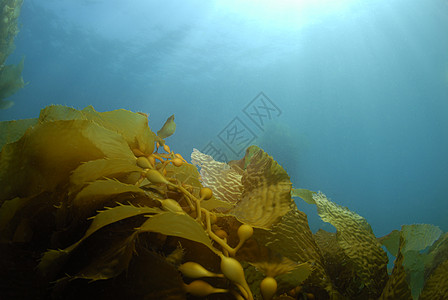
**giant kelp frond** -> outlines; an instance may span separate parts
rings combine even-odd
[[[176,236],[194,241],[203,244],[213,251],[217,251],[212,245],[211,241],[201,225],[188,215],[171,212],[163,212],[150,218],[138,228],[138,232],[156,232],[170,236]]]
[[[441,298],[435,295],[448,295],[435,284],[434,279],[444,281],[443,272],[439,272],[444,269],[443,265],[448,258],[448,235],[442,235],[442,231],[438,227],[428,224],[416,224],[412,225],[403,225],[400,231],[395,231],[380,240],[387,248],[390,253],[397,257],[393,272],[385,289],[382,296],[383,299],[396,299],[398,289],[408,294],[412,294],[412,299],[418,299],[430,296],[436,296],[432,299]],[[440,267],[439,271],[435,271]]]
[[[6,109],[12,106],[14,102],[4,99],[12,95],[25,85],[21,75],[24,64],[24,59],[22,59],[20,63],[16,65],[5,65],[6,58],[14,51],[14,38],[19,32],[17,19],[18,21],[23,0],[0,0],[0,18],[1,22],[0,31],[0,109]]]
[[[78,218],[84,219],[93,215],[97,210],[101,209],[107,205],[113,204],[116,202],[109,203],[111,199],[113,202],[118,197],[128,199],[128,197],[123,197],[123,194],[127,193],[128,195],[132,195],[133,199],[139,196],[141,197],[145,195],[145,191],[134,185],[125,184],[116,180],[108,179],[103,180],[97,180],[89,184],[76,195],[70,205],[74,215]]]
[[[174,121],[174,115],[171,115],[166,121],[162,127],[158,132],[157,130],[157,136],[161,138],[162,139],[164,139],[174,134],[176,127],[176,125]]]
[[[70,188],[69,192],[72,193],[79,191],[84,185],[101,178],[120,178],[122,182],[135,184],[140,177],[139,174],[141,173],[142,169],[135,164],[135,158],[128,159],[126,158],[106,158],[102,159],[92,160],[82,164],[74,170],[70,176]]]
[[[231,212],[239,219],[256,227],[265,228],[269,228],[279,220],[284,215],[291,210],[293,203],[290,196],[291,184],[289,177],[286,172],[272,157],[256,146],[251,146],[246,150],[246,155],[238,164],[244,168],[241,181],[243,189],[240,201]]]
[[[336,239],[339,247],[349,259],[355,273],[360,280],[358,290],[364,290],[363,292],[368,297],[378,297],[381,293],[388,279],[387,270],[387,265],[388,259],[386,253],[382,250],[381,246],[374,235],[370,226],[364,218],[355,213],[328,200],[324,194],[311,192],[306,190],[293,190],[293,195],[302,197],[306,202],[317,205],[318,213],[322,220],[331,224],[337,229]]]
[[[308,225],[307,218],[305,214],[296,209],[291,209],[288,213],[283,216],[280,221],[269,230],[260,229],[255,231],[255,236],[258,241],[274,252],[279,254],[292,261],[299,263],[308,263],[314,267],[306,282],[311,286],[318,286],[324,289],[329,293],[333,293],[333,288],[325,269],[322,255],[313,237],[313,235]],[[296,285],[300,284],[302,276],[296,279]],[[291,281],[292,273],[287,281]]]
[[[210,186],[217,198],[232,203],[237,203],[233,209],[227,212],[236,217],[241,221],[250,224],[255,227],[264,228],[269,228],[291,209],[292,202],[290,194],[291,188],[291,183],[285,170],[271,157],[262,150],[255,146],[250,146],[246,152],[246,156],[239,161],[232,162],[230,166],[226,164],[215,161],[209,156],[203,154],[196,150],[192,153],[192,162],[199,166],[201,170],[201,177],[204,184]]]
[[[54,272],[60,268],[69,255],[73,251],[85,240],[99,230],[109,225],[138,215],[159,213],[161,211],[157,208],[145,207],[137,207],[130,205],[121,205],[107,209],[97,214],[93,219],[93,221],[82,238],[75,243],[64,249],[58,250],[49,250],[44,254],[38,267],[41,272],[47,276]]]
[[[21,75],[23,70],[24,64],[24,59],[22,59],[20,63],[16,65],[12,65],[0,66],[0,101],[1,101],[11,96],[19,90],[25,86],[25,84]]]
[[[355,267],[355,271],[365,286],[370,296],[379,296],[387,280],[387,265],[388,259],[386,253],[382,250],[381,246],[377,241],[370,226],[365,219],[353,212],[330,201],[321,193],[317,193],[313,197],[322,220],[331,223],[337,230],[337,240],[339,245],[351,260]]]
[[[0,155],[0,180],[5,183],[5,189],[0,190],[0,200],[9,199],[12,195],[27,196],[44,191],[52,191],[56,186],[65,182],[72,171],[79,167],[72,176],[73,188],[78,188],[87,182],[104,176],[109,177],[116,174],[114,178],[128,174],[134,171],[142,171],[135,164],[136,159],[131,149],[138,149],[143,153],[147,152],[152,153],[154,146],[154,135],[148,127],[147,118],[142,115],[123,110],[119,110],[106,113],[99,113],[90,108],[80,111],[62,106],[50,106],[42,111],[36,125],[30,127],[20,139],[12,143],[5,145]],[[23,131],[24,124],[16,123],[18,130]],[[24,169],[28,176],[20,176]],[[111,159],[107,162],[93,161]]]
[[[404,298],[423,289],[422,297],[443,298],[446,292],[437,282],[446,282],[447,237],[436,228],[428,226],[406,227],[380,240],[398,257],[393,271],[387,283],[386,257],[366,220],[360,216],[329,201],[323,194],[301,189],[292,190],[288,174],[273,158],[257,147],[250,146],[241,160],[221,164],[195,149],[191,160],[200,168],[200,172],[176,153],[148,128],[147,115],[123,110],[101,113],[90,107],[80,110],[59,106],[50,106],[43,110],[38,120],[30,122],[11,122],[2,126],[13,132],[2,139],[4,145],[0,153],[0,248],[1,280],[0,298],[18,291],[14,283],[19,275],[14,267],[27,256],[25,284],[37,284],[38,288],[30,290],[29,298],[89,298],[182,299],[196,297],[215,299],[242,298],[247,300],[284,298],[309,299],[359,299],[376,298],[382,293],[382,299]],[[313,235],[308,225],[307,216],[296,208],[290,195],[303,197],[308,203],[316,205],[321,218],[337,227],[337,234],[320,231]]]
[[[41,111],[39,119],[40,122],[50,122],[60,120],[90,120],[102,127],[118,133],[127,143],[131,149],[140,149],[143,153],[150,154],[154,151],[154,146],[155,134],[149,129],[147,116],[139,113],[135,113],[122,109],[105,112],[97,112],[91,105],[82,110],[78,110],[60,105],[51,105]]]
[[[89,120],[80,121],[58,121],[46,123],[40,123],[29,129],[21,139],[14,143],[5,145],[0,155],[0,179],[4,184],[5,188],[0,191],[0,201],[11,198],[15,195],[25,197],[44,191],[52,191],[60,184],[67,181],[70,172],[79,166],[83,162],[107,157],[114,158],[130,158],[132,153],[126,143],[119,134],[104,128]],[[28,176],[22,175],[25,170]]]
[[[28,128],[36,124],[38,120],[36,117],[31,119],[26,119],[0,122],[0,132],[2,133],[0,136],[0,151],[4,145],[10,143],[16,142],[17,140],[21,138]]]
[[[430,277],[426,280],[424,288],[420,295],[419,299],[423,300],[430,299],[446,299],[448,295],[448,260],[445,260],[444,262],[437,266],[437,268],[431,273]]]
[[[201,181],[206,186],[210,187],[213,191],[214,196],[220,200],[230,203],[235,203],[240,200],[242,192],[243,186],[241,182],[242,175],[237,172],[226,163],[216,161],[210,156],[202,153],[196,149],[194,149],[191,155],[192,164],[196,165],[200,170]]]

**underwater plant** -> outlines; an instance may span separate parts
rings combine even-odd
[[[6,109],[12,106],[13,102],[5,99],[24,87],[25,84],[21,75],[24,64],[24,59],[22,59],[20,63],[16,65],[5,65],[6,58],[14,51],[14,38],[19,32],[17,24],[17,20],[19,16],[23,0],[0,0],[0,20],[1,24],[0,29],[0,109]]]
[[[436,284],[446,279],[446,237],[431,226],[432,238],[422,244],[407,227],[380,240],[376,238],[366,220],[354,213],[333,203],[320,193],[292,188],[288,174],[272,157],[256,146],[249,147],[242,159],[226,163],[219,162],[197,150],[193,150],[191,165],[179,154],[174,152],[165,141],[176,130],[173,115],[156,134],[149,129],[147,115],[121,110],[99,113],[89,106],[82,110],[54,105],[42,110],[38,119],[5,122],[0,124],[9,133],[1,138],[0,167],[0,299],[75,299],[80,298],[101,299],[299,299],[403,299],[421,293],[423,299],[434,299],[446,292]],[[299,196],[317,207],[322,219],[336,226],[337,234],[320,231],[314,235],[309,228],[306,215],[297,208],[291,196]],[[394,248],[400,270],[387,274],[387,257],[380,243]],[[431,249],[423,255],[417,245]],[[409,274],[417,274],[408,281]]]

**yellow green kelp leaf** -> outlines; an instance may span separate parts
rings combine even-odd
[[[199,180],[199,173],[194,165],[186,163],[185,163],[178,167],[174,166],[171,164],[166,165],[167,175],[168,176],[172,178],[175,178],[184,184],[187,184],[192,186],[197,192],[202,186]]]
[[[217,250],[212,246],[211,241],[202,226],[187,214],[182,214],[171,212],[164,212],[150,217],[138,230],[138,232],[147,232],[145,231],[155,232],[170,236],[175,236],[191,240],[203,244],[216,253]]]
[[[312,266],[307,263],[298,264],[285,257],[280,258],[275,256],[274,260],[267,261],[250,262],[249,264],[243,264],[245,271],[246,278],[251,290],[255,295],[259,295],[260,293],[259,287],[262,280],[266,277],[272,277],[276,279],[278,287],[276,294],[283,294],[301,285],[309,277],[313,270]]]
[[[251,162],[255,154],[256,154],[261,150],[258,146],[254,145],[252,145],[246,149],[245,155],[242,159],[238,160],[234,160],[229,162],[229,166],[230,165],[233,167],[238,166],[239,169],[244,171]]]
[[[364,295],[359,295],[359,288],[362,283],[360,283],[360,279],[356,275],[354,265],[341,248],[337,242],[336,233],[332,233],[321,229],[319,229],[314,235],[315,240],[323,256],[325,270],[332,282],[336,290],[337,290],[345,297],[349,299],[357,298],[361,299]]]
[[[140,149],[143,153],[150,154],[154,152],[155,134],[150,129],[148,125],[148,116],[142,113],[136,113],[122,109],[100,113],[99,112],[100,118],[109,124],[104,123],[100,123],[105,127],[118,132],[124,137],[132,149],[136,148]]]
[[[421,300],[444,299],[448,299],[448,259],[442,263],[433,271],[431,275],[426,281],[423,290],[418,299]]]
[[[1,64],[0,71],[0,101],[11,96],[20,89],[24,87],[25,85],[21,74],[24,66],[24,58],[16,65],[5,65]],[[2,22],[4,21],[2,18]]]
[[[119,133],[126,141],[131,149],[138,148],[145,153],[149,154],[154,151],[154,138],[155,134],[149,129],[147,117],[146,115],[139,113],[135,113],[122,109],[106,112],[97,112],[92,106],[88,106],[81,111],[71,108],[59,105],[52,105],[42,110],[39,118],[39,122],[61,120],[91,120],[103,127],[118,133]]]
[[[388,277],[387,270],[387,264],[388,260],[387,255],[384,251],[374,235],[370,226],[364,218],[351,211],[328,200],[325,195],[320,192],[312,196],[315,202],[320,216],[322,220],[331,224],[337,229],[337,241],[344,252],[351,260],[355,267],[356,274],[363,282],[363,284],[367,290],[370,297],[378,297],[387,281]]]
[[[392,232],[387,235],[380,238],[378,238],[378,240],[382,245],[386,247],[386,248],[393,256],[397,257],[399,249],[400,244],[400,240],[401,232],[397,230],[393,230]]]
[[[446,232],[429,248],[428,253],[432,258],[430,264],[426,265],[425,268],[425,279],[437,268],[441,264],[448,260],[448,232]]]
[[[291,189],[291,183],[287,173],[274,159],[259,148],[255,146],[251,146],[246,151],[246,156],[239,161],[232,163],[242,168],[246,166],[243,172],[242,182],[243,188],[241,199],[235,207],[229,213],[235,216],[241,221],[260,228],[269,228],[291,209],[293,202],[290,195]]]
[[[102,178],[114,178],[121,177],[125,174],[128,174],[132,172],[139,172],[139,173],[143,170],[135,164],[135,158],[127,159],[114,158],[110,159],[103,159],[93,160],[82,164],[74,170],[70,177],[70,192],[75,191],[83,186],[87,183]]]
[[[39,120],[40,123],[46,122],[50,122],[64,120],[88,120],[88,117],[81,111],[74,108],[61,105],[49,105],[40,111]]]
[[[426,266],[430,265],[433,259],[433,253],[426,251],[442,235],[442,231],[436,226],[428,224],[416,224],[412,225],[403,225],[401,231],[401,238],[400,251],[404,257],[403,262],[403,266],[407,275],[407,279],[411,288],[412,298],[417,299],[423,288],[425,277],[424,279],[424,274]]]
[[[37,118],[27,119],[8,121],[4,121],[0,122],[0,150],[6,144],[15,142],[23,136],[27,129],[37,123]]]
[[[199,193],[201,188],[203,187],[199,180],[200,175],[195,166],[191,164],[184,163],[181,167],[176,167],[170,164],[166,166],[167,173],[167,177],[174,178],[183,184],[187,184],[193,187],[193,193],[199,197]],[[206,209],[210,211],[217,208],[227,210],[233,207],[231,203],[224,201],[219,200],[213,195],[211,199],[201,202],[201,207]]]
[[[400,250],[404,253],[411,250],[420,251],[432,245],[443,233],[439,227],[429,224],[416,224],[412,225],[402,225],[401,235],[403,239],[403,243]]]
[[[2,21],[2,25],[0,28],[0,35],[1,39],[0,50],[0,69],[4,67],[5,62],[8,56],[13,52],[15,48],[14,43],[14,38],[19,32],[18,19],[20,15],[21,7],[24,0],[9,0],[7,1],[3,0],[0,2],[2,8],[0,12],[0,17]]]
[[[78,241],[65,249],[59,250],[50,250],[45,252],[38,266],[39,271],[46,275],[53,274],[58,268],[68,257],[71,252],[83,241],[102,228],[113,223],[132,217],[143,214],[161,213],[161,210],[157,208],[143,207],[138,207],[130,205],[120,205],[115,207],[107,209],[98,213],[93,219],[91,224],[82,238]]]
[[[130,205],[120,205],[115,207],[106,209],[107,210],[102,211],[95,216],[92,223],[86,232],[84,236],[79,242],[88,237],[95,232],[100,229],[108,225],[119,221],[124,219],[143,214],[155,214],[160,213],[163,211],[157,208],[147,207],[138,207]]]
[[[299,197],[309,204],[315,204],[315,202],[313,198],[313,195],[317,193],[306,189],[299,189],[293,188],[291,191],[291,196],[294,197]]]
[[[97,129],[98,125],[95,126],[90,126],[86,127],[83,131],[83,135],[89,139],[95,142],[95,146],[99,148],[105,155],[106,157],[111,158],[130,159],[134,158],[134,156],[123,136],[118,133],[108,129],[101,127],[103,129]]]
[[[396,260],[394,262],[394,267],[387,283],[383,290],[379,300],[385,300],[406,299],[412,299],[410,287],[406,279],[406,273],[403,266],[403,257],[401,253],[402,252],[398,252]]]
[[[214,197],[222,201],[232,203],[236,203],[241,197],[243,187],[241,181],[242,175],[237,172],[232,168],[228,164],[216,161],[210,156],[202,153],[196,149],[194,149],[191,155],[191,162],[200,169],[200,175],[203,186],[208,187],[212,189]]]
[[[431,278],[433,273],[444,261],[448,260],[448,234],[442,235],[442,231],[436,226],[428,224],[415,224],[413,225],[403,225],[401,230],[382,238],[383,244],[393,242],[394,248],[398,238],[399,240],[399,249],[393,272],[385,290],[383,299],[398,299],[397,295],[397,291],[404,291],[408,288],[408,294],[414,299],[420,299],[419,294],[421,292],[427,295],[438,295],[438,287],[437,283],[433,283],[427,284],[428,277]],[[436,296],[432,298],[427,299],[440,299]],[[441,277],[436,280],[443,280]]]
[[[176,127],[176,125],[174,121],[174,115],[171,115],[166,121],[163,126],[158,132],[157,130],[157,136],[161,138],[162,139],[164,139],[174,134]]]
[[[330,279],[325,270],[322,256],[310,230],[305,213],[301,212],[295,208],[290,210],[287,214],[282,217],[280,221],[269,230],[259,229],[254,230],[254,238],[263,245],[267,247],[272,251],[281,255],[296,263],[308,263],[313,265],[313,272],[307,280],[307,284],[314,287],[324,289],[329,293],[333,291]]]
[[[105,112],[98,112],[91,106],[89,106],[81,111],[90,119],[93,120],[102,126],[118,133],[123,136],[129,145],[129,147],[133,149],[137,148],[148,155],[154,151],[154,139],[155,134],[149,129],[147,116],[145,114],[135,113],[122,109]]]
[[[276,277],[277,281],[279,282],[279,286],[285,286],[284,291],[288,291],[293,288],[298,286],[303,282],[310,276],[313,271],[313,270],[312,266],[308,263],[304,263],[300,264],[297,264],[294,269],[287,273],[281,274]]]
[[[91,183],[81,190],[76,196],[73,201],[73,207],[77,213],[85,212],[88,215],[90,211],[102,208],[105,201],[109,200],[113,196],[125,193],[130,193],[143,195],[146,193],[141,189],[134,185],[125,184],[116,180],[106,179],[104,180],[97,180]]]
[[[40,123],[28,129],[22,138],[14,143],[5,145],[0,154],[0,181],[2,185],[0,192],[0,201],[17,197],[26,197],[44,191],[51,191],[59,184],[67,181],[71,172],[83,162],[108,157],[119,158],[134,157],[127,144],[119,134],[106,129],[93,122],[84,120],[71,120]]]
[[[219,200],[214,197],[211,198],[211,199],[204,201],[201,202],[201,207],[206,209],[210,211],[212,211],[216,209],[219,211],[227,211],[235,206],[233,204],[223,201]]]

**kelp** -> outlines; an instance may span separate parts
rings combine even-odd
[[[16,65],[8,65],[0,67],[0,104],[1,104],[0,108],[4,109],[9,108],[13,103],[9,102],[10,104],[3,99],[5,99],[11,96],[19,90],[25,86],[25,84],[21,75],[23,70],[24,64],[24,59],[22,59],[21,62]]]
[[[300,197],[308,203],[316,205],[321,218],[336,227],[338,233],[332,234],[320,229],[315,238],[324,255],[326,268],[333,278],[337,278],[335,284],[339,291],[351,298],[356,298],[364,294],[359,290],[367,289],[367,295],[380,292],[379,299],[426,299],[427,295],[434,295],[441,299],[448,296],[445,290],[435,283],[435,279],[444,282],[444,264],[448,258],[448,243],[446,234],[442,236],[442,232],[438,227],[428,224],[403,225],[400,231],[395,230],[386,236],[379,238],[375,237],[370,226],[365,219],[354,213],[329,201],[322,193],[317,193],[304,189],[292,189],[293,196]],[[391,276],[384,276],[385,260],[384,253],[378,245],[383,245],[396,258]],[[379,287],[372,291],[371,287]],[[337,271],[339,276],[334,276]]]
[[[174,121],[174,115],[171,115],[166,121],[161,129],[157,132],[157,136],[158,136],[162,139],[164,139],[174,134],[176,127],[176,125]]]
[[[442,263],[431,273],[430,277],[426,280],[424,288],[421,294],[419,299],[443,299],[447,297],[448,293],[448,262],[447,260]]]
[[[211,188],[215,197],[223,201],[230,203],[237,203],[241,197],[243,186],[241,181],[242,175],[231,167],[226,163],[216,161],[209,155],[204,154],[195,148],[191,155],[192,164],[196,165],[200,170],[201,179],[203,184]]]
[[[322,255],[314,239],[311,231],[308,225],[306,215],[302,212],[296,209],[292,209],[276,224],[269,230],[256,230],[255,235],[259,241],[272,251],[297,263],[308,263],[309,266],[312,266],[312,272],[307,280],[306,284],[311,287],[316,286],[323,288],[329,293],[333,293],[333,288],[328,276],[324,268]],[[301,282],[299,281],[296,286]]]
[[[88,106],[82,110],[76,110],[76,109],[59,105],[51,105],[42,110],[39,117],[39,122],[51,122],[59,120],[90,120],[102,127],[118,133],[128,144],[131,149],[139,149],[144,153],[151,154],[154,150],[154,145],[155,135],[148,127],[148,115],[141,113],[135,113],[122,109],[106,112],[97,112],[92,106]]]
[[[17,22],[20,12],[23,0],[0,0],[0,18],[1,22],[0,31],[0,109],[6,109],[10,107],[14,104],[11,100],[4,100],[9,97],[25,86],[25,84],[21,75],[24,65],[24,59],[16,65],[5,65],[6,59],[14,51],[14,39],[19,31]]]
[[[346,297],[351,299],[356,298],[361,298],[359,294],[360,292],[359,286],[363,287],[360,279],[356,274],[356,270],[354,264],[339,245],[336,234],[319,229],[314,235],[314,239],[322,254],[322,264],[326,274],[331,280],[334,286],[333,288],[338,290]]]
[[[106,157],[117,158],[125,156],[130,157],[132,153],[123,139],[115,132],[108,130],[89,120],[76,121],[70,120],[39,123],[26,131],[23,137],[14,143],[5,145],[0,155],[0,179],[3,183],[5,188],[0,191],[0,201],[16,196],[25,197],[44,191],[53,191],[58,185],[67,180],[72,170],[79,166],[82,162]],[[27,171],[27,176],[22,176],[23,170]]]
[[[379,239],[392,255],[397,256],[394,269],[388,283],[388,288],[383,292],[382,299],[392,299],[396,295],[396,291],[400,290],[407,294],[412,295],[412,299],[427,299],[431,294],[431,299],[442,298],[441,295],[448,295],[444,289],[440,289],[437,283],[434,285],[434,277],[439,282],[444,282],[443,264],[448,260],[448,236],[441,231],[438,227],[428,224],[416,224],[412,225],[403,225],[400,231],[395,231],[388,235]]]
[[[22,282],[1,286],[0,298],[9,298],[23,287],[35,286],[27,298],[74,298],[194,299],[199,298],[218,299],[264,299],[405,299],[420,294],[422,299],[433,299],[446,297],[448,238],[438,228],[427,225],[406,226],[378,240],[364,218],[330,201],[322,194],[303,189],[292,189],[288,174],[272,157],[256,146],[249,147],[242,159],[226,163],[217,162],[211,157],[194,149],[190,165],[162,140],[172,134],[175,127],[170,122],[155,134],[149,128],[147,114],[125,111],[97,112],[91,107],[79,110],[62,106],[50,106],[42,110],[38,119],[0,124],[9,131],[2,139],[4,145],[0,153],[0,198],[0,248],[9,255],[0,258],[0,280],[4,282],[21,277],[12,266],[19,265],[13,252],[26,253],[26,275]],[[322,219],[335,225],[337,232],[311,232],[305,213],[301,212],[291,198],[299,196],[316,206]],[[386,246],[397,258],[391,276],[386,273],[387,259],[380,243]]]
[[[280,267],[285,260],[295,262],[288,271],[272,271],[270,275],[278,279],[279,291],[285,292],[301,284],[307,279],[306,284],[311,287],[319,287],[315,292],[327,295],[334,292],[324,270],[321,262],[322,258],[318,248],[314,241],[306,219],[306,215],[296,209],[290,197],[291,184],[288,176],[282,167],[277,164],[272,158],[256,146],[252,146],[247,149],[245,157],[238,161],[231,162],[227,165],[213,160],[210,156],[205,155],[194,149],[191,160],[201,168],[201,180],[210,184],[215,188],[219,197],[230,203],[235,203],[235,207],[225,212],[255,227],[254,238],[257,244],[255,252],[253,248],[242,248],[242,259],[249,261],[250,265],[245,270],[252,290],[259,291],[258,287],[263,278],[251,265],[263,269],[259,266],[269,266],[273,269],[284,270]],[[272,254],[262,254],[267,252]]]
[[[0,149],[6,144],[14,142],[21,138],[28,128],[36,124],[38,120],[36,117],[31,119],[26,119],[0,122],[0,132],[2,133],[0,136]]]
[[[256,146],[251,146],[246,151],[245,157],[239,161],[231,162],[231,166],[239,167],[242,175],[241,182],[243,186],[241,197],[237,205],[232,209],[231,214],[235,215],[241,221],[250,223],[252,226],[262,228],[269,228],[275,223],[292,208],[293,204],[290,193],[291,189],[291,183],[288,175],[284,169],[270,156]]]
[[[137,229],[139,233],[148,231],[155,232],[170,236],[175,236],[180,237],[203,244],[213,251],[217,251],[212,245],[211,241],[200,225],[192,218],[189,215],[170,212],[164,212],[151,217]]]
[[[310,200],[310,192],[305,192],[303,196],[307,202],[315,204],[318,210],[318,213],[322,220],[331,224],[337,229],[336,238],[339,246],[354,266],[354,270],[356,275],[360,280],[359,290],[365,290],[364,292],[369,297],[378,297],[381,293],[387,280],[387,265],[388,259],[386,253],[382,250],[381,245],[377,241],[370,226],[365,219],[353,212],[330,201],[321,193],[313,193]],[[296,191],[295,194],[300,196],[300,191]]]
[[[131,184],[134,183],[139,179],[132,180],[132,175],[137,172],[140,174],[141,168],[132,163],[135,159],[119,158],[106,158],[102,159],[92,160],[82,164],[72,172],[69,179],[70,183],[70,188],[69,193],[74,193],[78,191],[87,184],[93,181],[103,178],[123,178],[123,182]]]
[[[215,161],[210,157],[202,154],[196,150],[192,155],[192,161],[201,168],[201,179],[212,186],[219,198],[225,201],[237,204],[227,213],[234,216],[241,221],[249,223],[255,227],[268,229],[292,208],[292,202],[290,194],[291,184],[289,177],[284,169],[267,154],[256,146],[252,146],[247,149],[245,157],[238,161],[233,161],[227,166]]]
[[[38,266],[39,271],[47,277],[51,277],[50,274],[53,275],[65,260],[67,260],[71,252],[75,250],[82,242],[99,230],[111,224],[139,215],[159,212],[158,209],[147,207],[136,207],[128,205],[119,205],[121,206],[114,207],[98,213],[93,219],[93,221],[81,239],[67,248],[59,250],[48,250],[43,256]],[[90,279],[105,279],[104,277],[99,275],[99,278],[95,278],[91,275]],[[127,247],[121,244],[116,247],[118,248],[121,246]],[[126,243],[130,243],[129,239]],[[132,239],[135,236],[131,235]]]

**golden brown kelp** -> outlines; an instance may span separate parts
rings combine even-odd
[[[443,233],[438,227],[428,224],[416,224],[412,225],[403,225],[400,231],[395,231],[384,237],[380,238],[381,243],[386,246],[389,252],[396,257],[394,269],[387,285],[382,294],[382,299],[395,299],[399,296],[403,298],[424,299],[443,299],[448,297],[448,291],[446,287],[447,277],[448,279],[446,264],[448,260],[448,235]]]
[[[340,282],[342,285],[338,290],[343,294],[352,298],[374,299],[379,297],[388,279],[386,266],[388,261],[386,253],[382,249],[380,244],[376,239],[370,226],[365,219],[353,212],[330,201],[321,193],[315,193],[305,190],[294,190],[293,194],[301,197],[309,203],[317,205],[318,213],[323,221],[328,222],[336,228],[336,240],[338,245],[344,254],[343,256],[334,256],[331,258],[340,259],[347,258],[354,273],[351,282]],[[343,261],[330,261],[329,264],[337,264],[343,266]],[[347,289],[348,284],[352,288]],[[358,286],[353,286],[356,282]],[[327,255],[328,260],[331,257]]]
[[[412,299],[411,290],[409,285],[406,279],[406,274],[405,270],[403,266],[403,255],[400,253],[394,262],[394,267],[391,275],[379,299],[384,300],[389,299],[387,300],[400,299]]]
[[[146,115],[121,110],[99,113],[90,107],[80,111],[60,106],[51,106],[41,111],[39,119],[25,130],[22,122],[16,126],[23,136],[6,139],[0,155],[0,179],[2,183],[0,215],[5,216],[1,223],[2,240],[10,245],[23,244],[32,251],[34,257],[40,257],[29,271],[37,270],[33,279],[42,283],[41,288],[57,298],[75,297],[92,292],[92,286],[109,290],[98,298],[103,298],[115,291],[117,295],[133,295],[135,289],[128,289],[129,278],[149,284],[140,296],[144,298],[170,297],[183,298],[186,294],[200,296],[211,294],[241,295],[247,299],[253,299],[253,294],[245,278],[244,270],[236,255],[254,241],[253,226],[268,228],[289,211],[291,205],[289,177],[275,161],[260,150],[244,171],[242,197],[237,204],[246,206],[248,201],[258,201],[267,210],[245,215],[243,209],[215,198],[211,190],[202,186],[196,169],[163,144],[164,153],[154,152],[154,143],[159,140],[149,128]],[[258,273],[271,278],[261,283],[259,291],[267,297],[275,296],[277,288],[272,285],[278,272],[272,273],[265,270],[266,274]],[[137,268],[135,261],[152,261],[158,268],[159,280],[143,280],[153,272]],[[291,262],[288,271],[300,273],[300,282],[309,275],[310,267]],[[207,272],[223,272],[218,277],[207,279],[204,273],[195,273],[198,266]],[[218,214],[212,211],[217,207],[234,213]],[[134,270],[142,274],[125,275]],[[170,287],[159,282],[173,282]]]
[[[255,227],[253,240],[249,241],[241,250],[240,259],[251,263],[245,267],[248,279],[252,289],[258,291],[264,276],[273,277],[278,281],[278,292],[285,292],[303,284],[308,291],[318,294],[322,298],[327,298],[333,291],[321,263],[321,255],[308,226],[306,215],[297,210],[290,196],[291,184],[287,173],[271,157],[254,145],[247,149],[244,159],[227,164],[216,162],[212,158],[197,151],[193,152],[192,159],[201,169],[201,179],[217,190],[217,194],[223,200],[236,205],[225,212]]]
[[[420,297],[428,299],[446,296],[446,290],[438,284],[446,282],[447,237],[432,226],[405,227],[380,241],[398,258],[393,272],[388,281],[385,255],[367,222],[362,217],[329,201],[324,195],[305,190],[293,190],[292,194],[300,196],[317,206],[321,217],[336,226],[337,234],[320,231],[313,235],[309,228],[306,215],[298,210],[291,198],[291,184],[288,174],[273,158],[257,147],[249,147],[243,159],[226,164],[217,162],[196,150],[191,156],[201,172],[187,162],[149,129],[147,115],[122,110],[100,113],[90,107],[80,110],[59,106],[50,106],[42,111],[38,120],[13,122],[0,125],[12,132],[2,139],[3,146],[0,155],[0,199],[0,298],[109,299],[198,299],[374,299],[380,296],[384,299],[403,298],[424,288]]]
[[[362,286],[360,279],[356,274],[354,265],[339,245],[335,233],[331,233],[321,229],[313,236],[322,254],[323,258],[322,262],[324,270],[328,275],[328,281],[333,282],[334,286],[344,295],[349,298],[353,298],[357,296],[359,292],[359,286]]]

